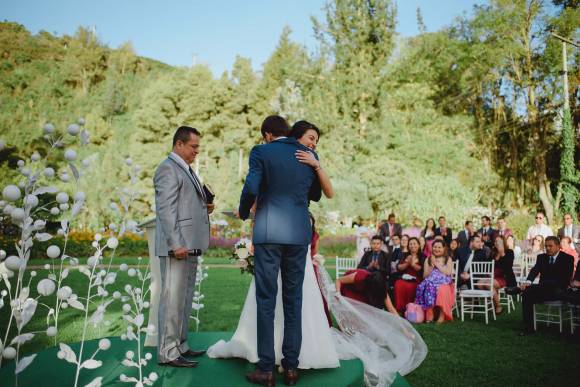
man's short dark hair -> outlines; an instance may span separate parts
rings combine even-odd
[[[469,239],[469,243],[470,243],[475,239],[477,238],[478,239],[482,240],[482,238],[479,234],[476,234],[472,235]]]
[[[309,130],[313,130],[317,133],[319,140],[321,136],[320,131],[315,125],[309,122],[304,120],[302,120],[295,122],[287,136],[292,137],[298,139],[302,138],[307,131]]]
[[[377,235],[375,235],[370,239],[373,240],[378,240],[382,242],[382,240],[381,236]]]
[[[465,226],[469,226],[468,225],[472,224],[472,221],[467,220],[465,223]]]
[[[388,219],[394,218],[397,216],[393,213],[391,213],[388,215]]]
[[[549,236],[545,238],[544,243],[545,245],[547,241],[552,241],[558,245],[560,245],[560,239],[556,236]]]
[[[184,126],[180,126],[176,131],[173,137],[173,146],[175,146],[177,142],[178,141],[182,141],[180,142],[187,143],[190,139],[192,134],[193,135],[201,136],[200,132],[196,129],[192,127]]]
[[[487,221],[491,221],[491,218],[489,216],[485,215],[481,217],[482,221],[484,219]]]
[[[445,220],[446,219],[445,216],[441,216],[437,219],[439,220],[444,219]]]
[[[261,133],[264,138],[266,133],[270,133],[275,137],[287,136],[290,131],[289,125],[283,117],[276,115],[271,115],[266,118],[263,122],[261,126]]]

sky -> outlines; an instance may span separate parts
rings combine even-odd
[[[130,41],[138,55],[149,57],[171,65],[190,66],[195,63],[208,64],[216,76],[231,68],[237,54],[251,59],[254,69],[259,69],[272,53],[286,24],[292,29],[291,39],[313,50],[316,45],[312,30],[311,15],[324,21],[323,0],[156,0],[0,0],[0,19],[21,23],[34,34],[42,30],[61,36],[65,34],[72,35],[79,26],[94,28],[100,41],[113,48]],[[420,7],[428,31],[435,31],[449,24],[457,17],[464,13],[471,14],[474,4],[481,4],[486,0],[398,0],[397,32],[404,36],[412,36],[418,33],[415,10]]]

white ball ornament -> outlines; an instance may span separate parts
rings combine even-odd
[[[122,308],[123,312],[128,313],[131,311],[131,306],[128,304],[124,304]]]
[[[132,359],[134,356],[134,352],[132,351],[127,351],[126,354],[126,358],[128,359]]]
[[[119,268],[121,272],[122,271],[127,271],[128,269],[128,265],[126,263],[122,263]]]
[[[75,150],[69,149],[70,150],[66,150],[64,154],[64,158],[68,161],[73,161],[77,158],[77,154]]]
[[[4,215],[10,216],[15,207],[12,205],[8,204],[4,206],[3,211],[2,211]]]
[[[48,296],[53,294],[56,289],[56,285],[55,285],[54,281],[51,280],[47,278],[45,278],[38,282],[37,286],[37,290],[40,295],[44,296]]]
[[[34,223],[33,225],[35,230],[39,231],[40,230],[44,229],[46,225],[46,221],[45,221],[41,219],[37,219]]]
[[[53,178],[55,174],[55,170],[53,168],[49,167],[48,167],[44,169],[44,176],[47,178]]]
[[[7,269],[12,271],[16,271],[20,269],[21,263],[20,258],[16,256],[9,256],[5,261],[5,265]]]
[[[121,293],[119,291],[115,291],[113,294],[113,298],[115,299],[119,299],[121,297]]]
[[[98,242],[101,240],[102,240],[102,235],[100,233],[96,233],[94,236],[94,240]]]
[[[30,176],[31,172],[30,168],[26,167],[25,167],[20,170],[22,171],[20,171],[23,176]]]
[[[40,160],[41,158],[40,154],[36,152],[34,152],[31,156],[31,160],[34,162],[36,162]]]
[[[54,259],[60,256],[60,253],[61,251],[58,245],[52,245],[47,248],[47,256],[52,259]]]
[[[37,196],[32,194],[30,194],[25,197],[25,204],[30,208],[34,208],[39,205],[39,200]]]
[[[20,222],[24,220],[26,215],[24,209],[20,208],[14,208],[11,213],[11,217],[14,222]]]
[[[21,196],[21,193],[20,188],[14,185],[7,185],[3,190],[3,198],[9,202],[13,202],[19,200]]]
[[[17,167],[20,168],[24,167],[25,163],[25,161],[23,160],[18,160],[17,163]]]
[[[152,354],[148,352],[145,354],[145,359],[147,360],[151,360],[152,358]]]
[[[81,202],[85,200],[86,196],[86,195],[83,191],[79,191],[75,193],[73,197],[75,202]]]
[[[131,158],[127,158],[125,161],[125,163],[127,166],[131,166],[133,163],[132,159]]]
[[[0,261],[4,260],[6,258],[7,254],[5,250],[0,250]]]
[[[12,347],[5,347],[3,351],[3,355],[4,359],[9,360],[11,360],[15,358],[16,356],[16,350]]]
[[[68,304],[67,302],[62,302],[61,304],[61,308],[63,309],[67,309],[69,305]]]
[[[59,205],[60,210],[65,211],[69,209],[69,205],[68,203],[64,203]]]
[[[48,134],[52,134],[55,130],[55,129],[54,125],[50,123],[46,123],[43,128],[44,132],[44,133]]]
[[[82,162],[82,166],[86,168],[87,167],[89,167],[90,163],[88,159],[83,159]]]
[[[44,267],[45,270],[49,270],[50,268],[50,264],[45,264]]]
[[[98,343],[99,349],[104,351],[109,349],[111,347],[111,343],[109,339],[105,338],[99,340],[99,345]]]
[[[118,240],[114,237],[110,237],[107,241],[107,246],[111,249],[115,249],[118,245],[119,244]]]
[[[80,128],[78,124],[72,124],[68,126],[67,131],[71,136],[75,136],[79,134],[80,130]]]
[[[78,125],[83,126],[85,125],[85,119],[81,117],[81,118],[78,119],[77,122]]]
[[[47,336],[52,337],[56,336],[57,332],[57,328],[54,326],[49,326],[46,331]]]
[[[63,172],[59,177],[61,181],[65,182],[69,182],[70,180],[71,179],[69,174],[65,172]]]
[[[56,197],[56,201],[61,204],[66,203],[69,201],[69,197],[67,193],[63,192],[59,192]]]
[[[69,298],[72,294],[72,289],[68,286],[62,286],[57,292],[57,296],[59,300],[64,301],[69,299]]]
[[[60,212],[59,208],[56,207],[52,207],[50,210],[51,215],[57,216],[56,215],[60,214]]]
[[[153,382],[157,381],[158,379],[158,374],[154,372],[151,372],[149,375],[149,379]]]
[[[134,277],[137,273],[135,269],[134,268],[130,268],[127,273],[129,277]]]

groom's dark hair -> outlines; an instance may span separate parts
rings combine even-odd
[[[289,125],[283,117],[276,115],[271,115],[266,118],[263,122],[261,126],[261,133],[264,138],[266,133],[271,133],[275,137],[287,136],[290,130]]]
[[[192,127],[184,126],[180,126],[176,131],[173,137],[173,146],[175,146],[178,140],[184,143],[187,143],[190,139],[192,134],[193,135],[201,136],[200,132],[196,129]]]

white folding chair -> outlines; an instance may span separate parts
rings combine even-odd
[[[500,305],[505,306],[507,306],[508,315],[510,313],[512,309],[515,310],[515,305],[513,300],[513,296],[508,294],[505,292],[505,288],[500,288],[499,290],[498,288],[498,293]]]
[[[567,304],[569,305],[569,318],[570,324],[571,334],[574,334],[574,331],[576,327],[580,327],[580,305],[571,304]]]
[[[493,302],[493,287],[494,261],[489,262],[472,262],[470,269],[470,281],[471,289],[461,290],[459,294],[461,302],[461,318],[463,322],[465,312],[470,312],[472,318],[474,313],[484,314],[486,325],[488,322],[488,314],[490,310],[495,321],[496,317]],[[488,289],[476,289],[475,286],[476,283],[490,287]]]
[[[550,325],[558,325],[561,334],[563,330],[563,324],[564,320],[563,315],[563,309],[566,305],[566,303],[561,301],[547,301],[542,303],[533,305],[533,311],[534,317],[533,322],[535,332],[537,329],[537,323],[542,322],[549,326]]]
[[[356,269],[357,265],[356,258],[341,258],[337,256],[336,259],[336,278],[338,278],[342,276],[347,270]]]
[[[459,290],[458,283],[459,285],[458,277],[459,279],[458,266],[458,261],[454,261],[453,264],[453,279],[455,287],[455,302],[453,306],[452,312],[452,314],[454,309],[458,317],[460,317],[459,302],[460,304]]]

